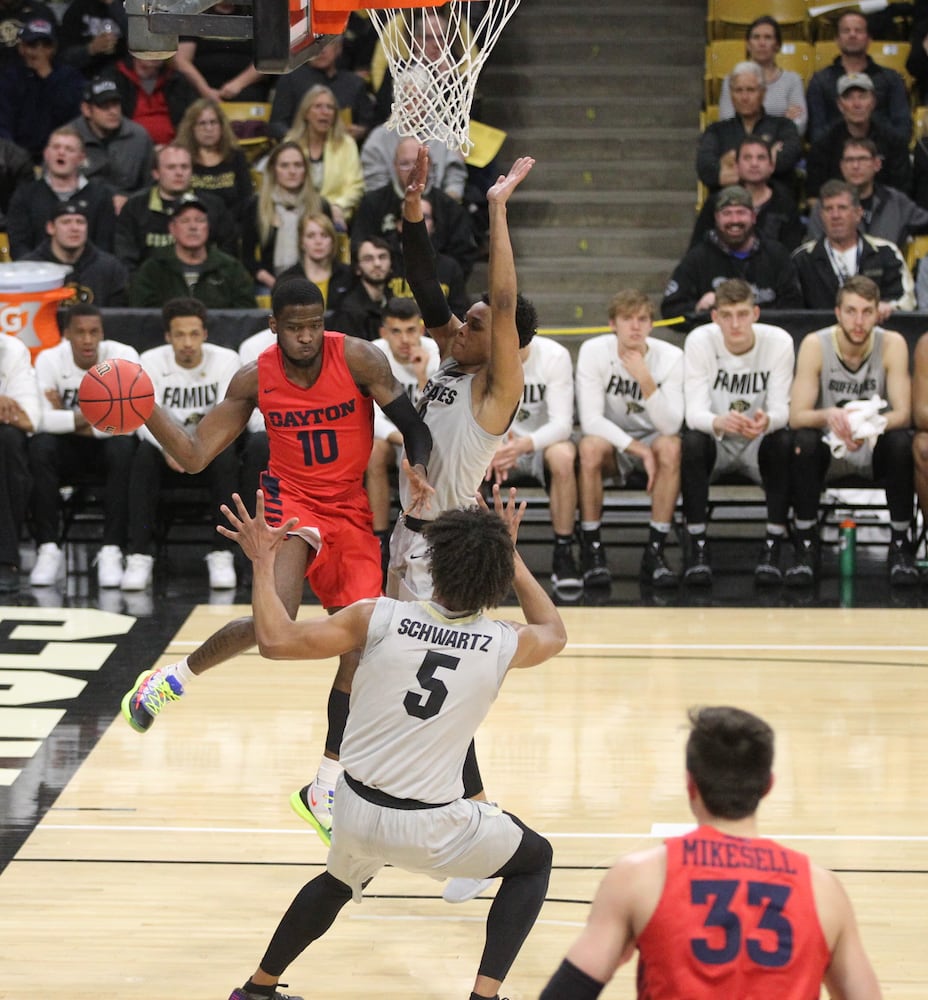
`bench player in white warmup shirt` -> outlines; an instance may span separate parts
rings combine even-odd
[[[275,989],[286,968],[309,945],[325,933],[349,899],[361,900],[362,890],[386,863],[434,878],[501,876],[502,882],[487,916],[486,942],[470,999],[495,998],[546,897],[552,855],[550,843],[512,816],[489,804],[463,797],[462,766],[475,732],[490,708],[509,669],[540,664],[563,649],[567,636],[556,608],[516,552],[514,542],[524,505],[516,511],[513,489],[505,510],[495,487],[495,513],[479,508],[447,510],[423,529],[432,568],[433,598],[405,603],[386,598],[362,600],[329,617],[293,622],[277,595],[274,580],[275,552],[297,519],[272,529],[265,523],[261,493],[252,519],[237,495],[236,512],[223,508],[232,528],[219,530],[238,541],[254,566],[253,604],[256,633],[261,654],[272,659],[323,659],[357,647],[363,650],[352,684],[350,711],[341,749],[342,772],[335,795],[331,845],[325,871],[304,886],[283,917],[256,972],[229,1000],[286,999]],[[482,611],[504,600],[513,586],[527,624],[491,620]]]

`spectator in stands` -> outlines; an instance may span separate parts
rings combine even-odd
[[[357,144],[347,132],[340,116],[335,95],[328,86],[317,85],[310,88],[299,104],[292,126],[284,139],[298,143],[307,159],[313,184],[323,198],[330,204],[333,220],[339,232],[347,232],[348,226],[363,193],[365,184]]]
[[[54,586],[64,569],[64,552],[60,543],[61,500],[59,487],[73,482],[73,477],[98,476],[105,485],[103,497],[104,511],[102,546],[95,560],[99,587],[119,587],[123,571],[123,550],[127,542],[130,469],[138,439],[133,435],[103,435],[95,433],[78,406],[78,390],[86,371],[97,363],[118,358],[139,362],[139,355],[133,347],[105,339],[101,311],[94,305],[78,303],[68,310],[62,330],[62,342],[39,353],[34,363],[41,397],[41,414],[36,434],[29,441],[29,460],[34,482],[31,500],[32,527],[38,554],[30,576],[30,586]]]
[[[383,310],[387,303],[387,290],[391,272],[391,256],[389,244],[380,236],[373,236],[363,241],[352,251],[355,280],[352,286],[340,300],[327,322],[327,328],[370,341],[379,339],[383,318]]]
[[[750,193],[755,213],[755,230],[762,239],[776,240],[792,252],[803,240],[803,226],[795,200],[781,185],[771,183],[773,172],[773,158],[768,144],[760,137],[749,136],[741,141],[736,152],[738,183]],[[706,198],[695,224],[690,247],[697,245],[714,225],[716,195]]]
[[[18,186],[31,182],[35,177],[32,161],[27,151],[10,140],[0,138],[0,232],[7,232],[6,214],[14,192]]]
[[[53,132],[43,153],[44,169],[41,177],[18,188],[11,199],[7,221],[12,257],[18,259],[35,250],[47,236],[46,227],[59,204],[76,200],[83,203],[89,227],[89,239],[102,250],[113,250],[116,219],[113,202],[114,190],[100,181],[86,179],[81,172],[84,156],[84,147],[79,135],[72,126],[62,126]]]
[[[910,236],[928,232],[928,210],[920,207],[901,191],[878,182],[877,178],[882,166],[882,159],[874,142],[869,139],[847,139],[844,144],[840,165],[842,179],[855,189],[862,208],[861,231],[866,234],[886,240],[902,248]],[[808,239],[818,240],[824,232],[821,217],[821,205],[817,201],[809,214]]]
[[[338,237],[331,219],[322,212],[307,212],[300,218],[298,227],[300,254],[298,262],[278,276],[280,281],[293,277],[303,277],[315,284],[322,293],[327,313],[333,309],[353,284],[354,279],[351,267],[338,260]]]
[[[453,314],[462,319],[473,300],[467,291],[464,272],[457,260],[445,253],[436,252],[434,259],[435,274]],[[412,297],[413,293],[405,277],[405,263],[401,238],[398,245],[393,248],[391,254],[393,275],[389,283],[389,289],[392,295],[402,297]],[[434,240],[434,222],[432,201],[424,196],[421,200],[423,219],[430,237]],[[396,231],[401,236],[403,224],[402,211],[396,220]]]
[[[426,335],[419,308],[413,298],[390,298],[384,309],[380,337],[374,343],[386,356],[392,371],[413,404],[417,404],[428,379],[439,366],[439,349],[436,342]],[[392,488],[391,473],[399,467],[402,454],[403,439],[400,431],[375,402],[374,411],[374,440],[365,478],[365,485],[373,516],[373,531],[380,541],[384,576],[389,562],[389,541],[393,526],[390,516]]]
[[[269,132],[275,138],[282,138],[290,129],[297,116],[297,109],[302,97],[315,85],[327,86],[335,96],[341,114],[350,113],[350,123],[346,124],[346,130],[360,147],[374,123],[374,103],[364,79],[356,73],[339,67],[338,63],[343,51],[343,38],[337,37],[315,57],[291,72],[277,78],[271,112]]]
[[[192,158],[188,150],[175,145],[168,145],[157,151],[152,173],[156,183],[129,197],[118,217],[115,238],[115,254],[134,272],[155,248],[172,244],[168,223],[175,205],[186,195],[192,195]],[[239,237],[235,221],[220,200],[207,192],[198,192],[195,198],[205,205],[208,213],[211,238],[218,248],[234,256],[239,255]]]
[[[734,67],[730,75],[730,90],[735,112],[732,118],[710,124],[700,138],[697,154],[697,172],[700,180],[713,191],[738,182],[736,152],[742,140],[749,135],[764,138],[771,150],[774,162],[774,178],[792,190],[795,184],[795,168],[802,155],[802,144],[795,124],[789,118],[768,115],[763,104],[765,92],[764,72],[760,66],[751,62],[741,62]]]
[[[665,562],[664,553],[680,488],[680,431],[684,412],[682,351],[672,344],[650,337],[654,319],[652,301],[641,291],[629,289],[615,295],[609,307],[609,324],[614,332],[588,339],[581,345],[576,364],[576,398],[582,436],[579,445],[580,465],[581,571],[586,586],[609,586],[610,575],[600,535],[604,478],[615,477],[624,486],[632,473],[637,473],[651,496],[651,519],[648,542],[641,561],[640,576],[643,583],[659,588],[676,587],[679,578]]]
[[[328,211],[330,206],[321,197],[312,179],[304,152],[297,142],[288,140],[275,147],[268,159],[265,180],[245,210],[242,221],[243,258],[256,283],[267,289],[273,288],[279,275],[299,262],[301,251],[298,229],[300,219],[307,214]]]
[[[913,152],[913,197],[916,203],[923,208],[928,209],[928,138],[922,137],[916,142]]]
[[[196,193],[206,192],[220,199],[236,220],[241,220],[246,207],[254,194],[254,186],[249,165],[228,120],[219,103],[210,98],[199,98],[192,103],[185,113],[178,127],[176,145],[186,149],[191,155],[193,167],[191,186]]]
[[[884,322],[895,309],[910,311],[916,307],[913,279],[898,247],[890,241],[859,233],[863,212],[856,189],[844,181],[828,181],[821,190],[821,220],[824,233],[819,240],[805,242],[793,255],[801,285],[804,307],[808,309],[828,309],[838,290],[852,275],[865,275],[873,280],[880,290],[879,319]]]
[[[0,0],[0,74],[12,65],[18,65],[22,62],[18,50],[20,30],[31,20],[38,19],[47,21],[57,27],[57,17],[52,6],[38,0]]]
[[[838,324],[808,334],[801,340],[791,395],[789,423],[794,437],[791,477],[794,491],[795,530],[795,564],[786,570],[786,583],[807,587],[817,580],[820,557],[818,513],[820,494],[825,484],[849,476],[883,485],[890,514],[891,532],[887,563],[891,585],[917,585],[919,578],[910,537],[914,490],[911,420],[911,391],[907,342],[901,334],[878,326],[881,291],[873,280],[860,274],[850,277],[837,292],[835,313]],[[878,414],[886,421],[882,432],[871,423],[864,432],[855,427],[852,405],[876,398],[883,402]]]
[[[46,224],[47,237],[35,250],[20,259],[30,261],[46,261],[68,265],[72,269],[65,283],[74,289],[74,301],[81,303],[92,303],[97,307],[114,307],[127,305],[128,271],[124,264],[112,254],[100,249],[90,242],[86,203],[79,198],[69,202],[61,202],[54,208],[52,217]]]
[[[870,39],[866,17],[858,11],[843,12],[837,22],[837,42],[839,54],[831,65],[820,70],[813,75],[806,90],[809,116],[809,140],[814,143],[823,138],[832,126],[840,120],[841,112],[838,99],[841,95],[839,81],[847,75],[866,75],[872,82],[875,101],[874,118],[907,145],[912,131],[912,120],[908,96],[904,80],[897,71],[878,65],[868,54]]]
[[[715,200],[715,224],[700,244],[689,249],[675,269],[666,288],[661,306],[662,315],[668,319],[683,314],[699,323],[706,322],[715,303],[715,288],[727,278],[744,278],[752,287],[756,303],[762,308],[779,309],[802,309],[802,294],[795,269],[788,250],[777,242],[759,236],[755,228],[756,218],[751,194],[744,188],[734,184],[720,191]]]
[[[84,78],[88,81],[104,73],[114,71],[117,61],[127,56],[128,21],[123,0],[71,0],[63,14],[60,33],[60,47],[62,59],[81,72]]]
[[[207,343],[207,310],[200,301],[188,297],[165,300],[162,310],[166,344],[144,352],[140,361],[154,382],[156,402],[181,424],[193,425],[223,400],[228,384],[240,366],[237,352]],[[214,458],[202,472],[188,475],[162,447],[145,425],[138,432],[140,440],[131,467],[130,484],[128,556],[120,585],[124,591],[143,591],[151,582],[154,560],[154,529],[160,492],[163,487],[182,490],[208,488],[211,500],[211,523],[218,523],[221,507],[238,487],[238,463],[234,441]],[[215,548],[206,555],[211,589],[233,590],[237,583],[231,544],[216,534]]]
[[[124,117],[119,92],[113,80],[106,78],[92,80],[85,88],[81,105],[81,115],[72,122],[84,145],[85,156],[83,172],[88,179],[100,180],[110,185],[116,192],[117,215],[128,196],[149,185],[154,164],[154,148],[151,138],[145,129]]]
[[[225,39],[196,36],[180,38],[174,61],[175,66],[199,96],[216,102],[227,101],[264,102],[268,100],[271,80],[253,66],[253,42],[249,39]],[[208,14],[223,16],[252,15],[251,5],[241,5],[221,1],[209,7]],[[275,81],[286,77],[274,77]]]
[[[786,537],[790,503],[789,472],[791,437],[787,425],[794,360],[793,336],[779,327],[761,323],[751,287],[741,279],[725,281],[717,288],[711,323],[689,332],[684,345],[684,370],[685,428],[682,444],[682,495],[687,534],[684,577],[687,584],[708,585],[713,581],[707,534],[710,484],[730,475],[745,477],[765,490],[767,509],[766,535],[755,571],[755,580],[762,585],[775,585],[782,581],[781,550]]]
[[[908,142],[874,117],[875,97],[871,77],[861,73],[841,77],[837,85],[839,117],[819,138],[811,143],[807,159],[806,193],[810,199],[818,197],[821,186],[828,180],[840,178],[844,144],[849,139],[871,139],[876,146],[882,159],[881,182],[906,194],[911,190],[912,172]]]
[[[208,308],[228,309],[256,307],[251,277],[240,261],[209,244],[209,219],[206,206],[193,195],[183,198],[175,207],[168,224],[172,245],[155,251],[141,266],[131,282],[129,306],[144,308],[157,308],[171,298],[192,297]]]
[[[124,116],[144,127],[151,137],[156,147],[172,143],[176,133],[176,129],[189,105],[195,98],[195,91],[173,65],[173,60],[141,58],[130,53],[117,63],[113,76],[121,95]]]
[[[21,61],[8,67],[0,76],[0,138],[6,138],[27,150],[35,163],[40,163],[44,149],[52,132],[78,115],[84,79],[78,71],[57,58],[57,44],[54,21],[43,19],[29,20],[20,31],[18,46]]]
[[[906,62],[906,70],[915,82],[915,105],[925,105],[928,101],[928,4],[923,3],[915,5],[915,18],[910,38],[910,49]],[[887,12],[892,13],[892,8]]]
[[[782,31],[777,21],[768,14],[755,19],[746,30],[746,57],[763,69],[765,87],[763,103],[767,115],[785,117],[793,121],[801,138],[805,134],[808,118],[804,81],[798,73],[778,67],[775,57],[782,47]],[[730,91],[730,78],[726,77],[723,82],[719,103],[719,120],[731,119],[735,113]]]
[[[352,242],[356,245],[361,241],[375,235],[386,239],[396,253],[400,252],[400,231],[396,226],[402,215],[402,203],[405,191],[405,180],[415,163],[420,143],[415,138],[404,138],[396,144],[392,171],[388,183],[376,189],[368,190],[361,200],[352,227]],[[432,217],[430,229],[435,250],[451,257],[458,262],[466,278],[473,268],[477,251],[472,228],[467,212],[459,203],[433,185],[427,191]]]
[[[27,438],[39,425],[40,402],[37,384],[28,349],[18,337],[2,335],[0,339],[0,593],[12,593],[19,589],[20,541],[32,484],[27,455]]]

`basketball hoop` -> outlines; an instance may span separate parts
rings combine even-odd
[[[405,0],[419,5],[415,7],[368,9],[369,16],[381,42],[392,77],[394,91],[392,113],[386,124],[401,135],[413,137],[421,141],[438,140],[451,149],[460,148],[466,156],[473,145],[469,136],[469,119],[479,73],[507,23],[519,5],[517,0]]]

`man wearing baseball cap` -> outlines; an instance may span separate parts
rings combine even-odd
[[[795,267],[786,248],[776,241],[760,238],[755,229],[756,215],[750,193],[739,184],[722,188],[716,197],[714,226],[699,243],[691,248],[676,267],[666,288],[661,307],[662,316],[668,318],[684,315],[695,324],[709,322],[709,312],[715,307],[715,288],[725,280],[740,277],[751,286],[757,307],[772,309],[802,309],[802,296]]]
[[[209,244],[209,222],[207,206],[195,195],[188,193],[178,200],[168,223],[169,232],[174,244],[157,250],[141,265],[132,282],[129,303],[131,307],[155,308],[172,298],[192,297],[213,309],[255,308],[254,281],[239,260]]]
[[[881,173],[881,182],[908,194],[911,188],[912,172],[907,139],[877,115],[877,102],[875,85],[870,75],[861,72],[843,74],[836,83],[837,106],[840,117],[821,135],[811,143],[807,160],[806,194],[810,198],[817,198],[822,184],[831,179],[841,179],[841,160],[845,143],[849,139],[869,139],[875,144],[883,162]]]
[[[80,115],[72,123],[84,142],[86,157],[84,170],[85,176],[105,181],[116,190],[120,209],[128,196],[150,184],[154,157],[153,143],[147,131],[140,125],[126,118],[123,113],[120,92],[114,81],[106,77],[91,80],[84,89]]]
[[[867,19],[860,11],[849,10],[842,13],[836,23],[838,54],[832,64],[813,74],[807,89],[808,121],[808,140],[813,143],[824,136],[831,126],[840,120],[841,113],[837,101],[839,94],[839,82],[847,75],[865,75],[871,80],[875,97],[875,116],[881,123],[907,143],[911,134],[912,120],[905,82],[899,73],[874,61],[868,53],[870,38]]]

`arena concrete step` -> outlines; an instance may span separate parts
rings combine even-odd
[[[608,259],[615,256],[634,256],[639,255],[667,259],[678,253],[680,246],[689,243],[692,226],[654,228],[650,226],[634,227],[591,226],[514,227],[512,231],[512,242],[517,258],[597,258]]]
[[[690,97],[697,110],[703,93],[702,74],[687,67],[683,73],[679,65],[641,67],[624,62],[617,64],[596,60],[583,63],[563,62],[548,65],[542,73],[532,66],[499,64],[494,58],[487,66],[480,78],[479,93],[485,97],[507,98],[511,101],[525,97],[560,97],[566,94],[585,95],[589,98],[607,97],[613,99],[619,94],[627,98],[647,98],[657,96]]]
[[[555,96],[521,96],[515,101],[508,95],[497,97],[484,97],[481,103],[481,113],[489,120],[503,122],[505,128],[524,126],[532,127],[587,128],[593,126],[605,128],[633,128],[651,126],[657,121],[664,128],[693,127],[695,103],[691,107],[672,94],[633,95],[625,94],[620,102],[610,95],[594,97],[584,93]]]

